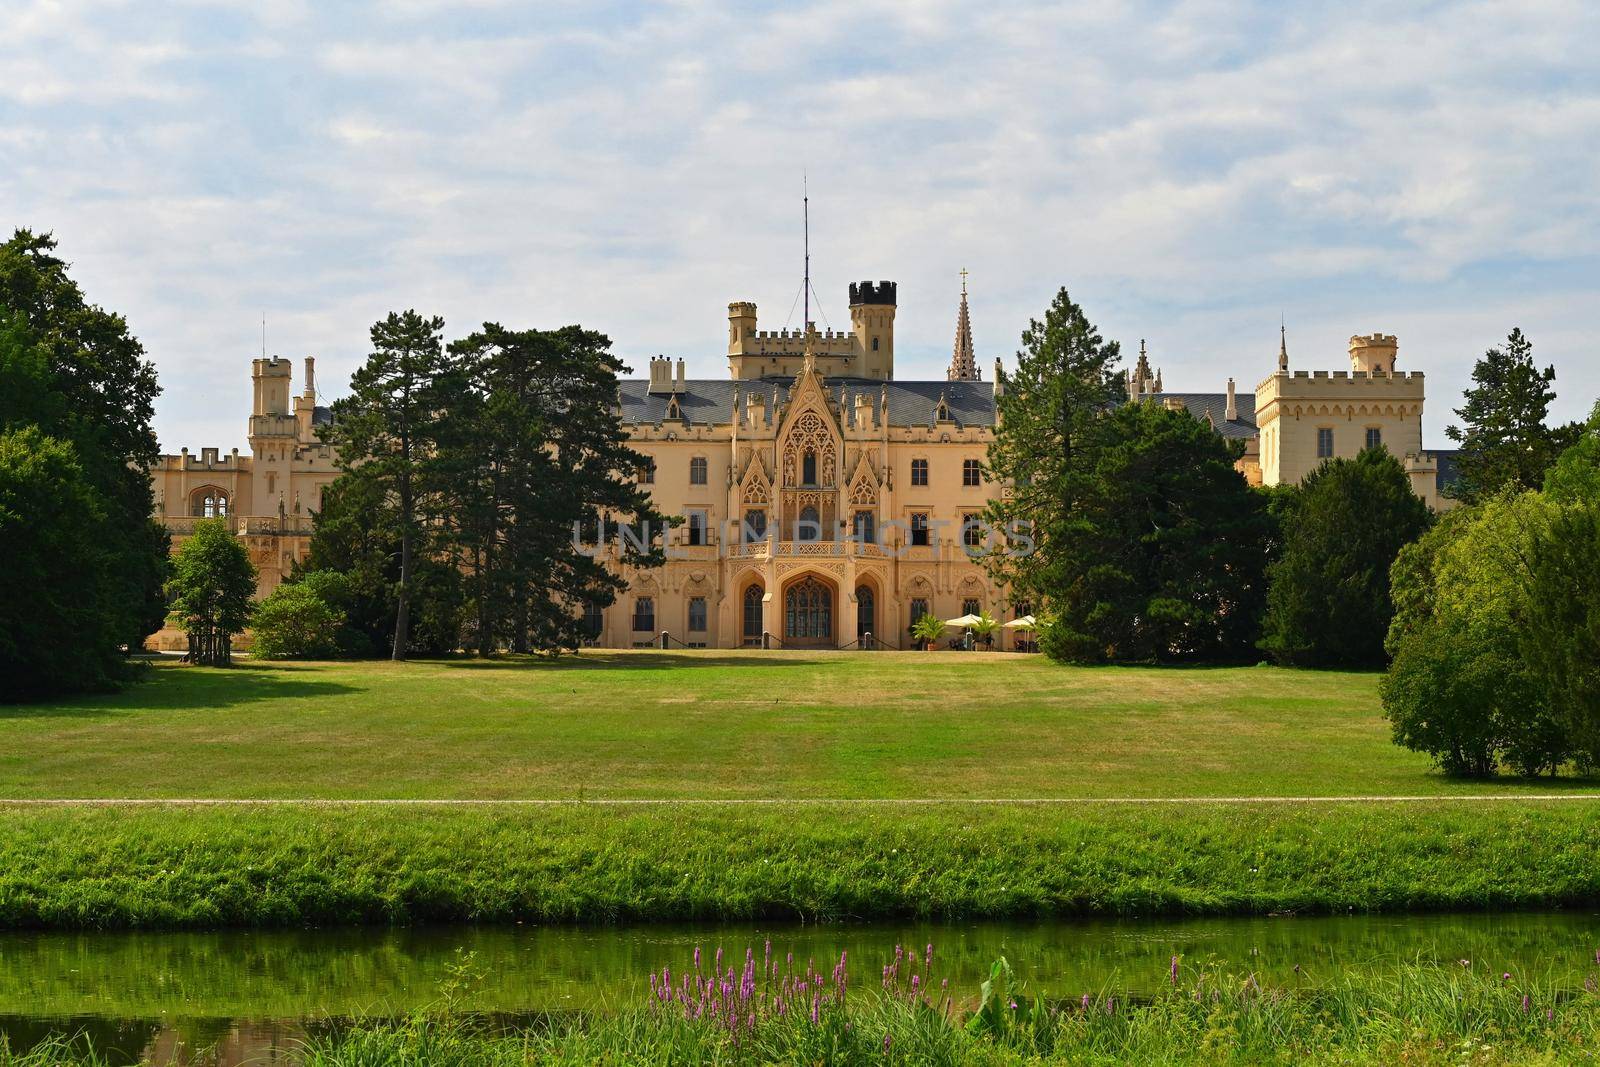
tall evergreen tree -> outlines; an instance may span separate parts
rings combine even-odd
[[[1298,492],[1299,502],[1286,510],[1282,556],[1271,566],[1267,614],[1261,647],[1283,662],[1311,666],[1378,667],[1385,663],[1384,644],[1394,611],[1390,590],[1390,571],[1400,550],[1423,534],[1433,520],[1427,505],[1414,494],[1403,468],[1385,448],[1364,449],[1355,459],[1330,459],[1307,476]]]
[[[1457,465],[1459,475],[1452,494],[1466,502],[1477,502],[1507,490],[1539,489],[1546,472],[1573,433],[1545,425],[1550,405],[1555,396],[1553,365],[1539,370],[1532,358],[1532,343],[1517,329],[1512,330],[1504,347],[1491,348],[1475,363],[1472,386],[1464,392],[1465,404],[1455,412],[1464,425],[1447,427],[1447,436],[1461,445]]]
[[[167,574],[168,539],[164,528],[152,518],[154,499],[149,473],[160,453],[151,422],[158,389],[155,368],[121,316],[89,303],[56,252],[52,236],[21,229],[0,246],[0,332],[7,332],[13,368],[30,360],[32,386],[23,393],[0,387],[0,427],[38,426],[46,436],[71,443],[77,463],[94,492],[100,514],[94,540],[110,563],[103,573],[108,589],[99,602],[110,618],[116,645],[136,648],[161,625],[166,610],[161,590]]]
[[[1078,558],[1069,547],[1083,528],[1079,507],[1096,490],[1095,469],[1106,428],[1102,414],[1123,396],[1117,369],[1120,344],[1105,340],[1063,287],[1041,320],[1032,320],[1024,332],[1016,372],[1005,379],[997,401],[998,429],[988,452],[988,474],[1009,491],[989,506],[985,518],[1008,535],[1008,548],[984,557],[995,578],[1011,587],[1013,597],[1041,603],[1069,588],[1078,579]]]
[[[1095,461],[1064,537],[1049,543],[1056,583],[1047,590],[1050,622],[1041,637],[1041,648],[1055,658],[1086,662],[1238,659],[1253,654],[1265,600],[1267,551],[1273,532],[1266,495],[1252,490],[1234,464],[1239,454],[1210,425],[1189,414],[1146,402],[1126,404],[1102,416]]]
[[[445,365],[442,341],[443,318],[425,318],[414,310],[391,314],[371,327],[372,352],[351,379],[351,393],[334,404],[334,419],[325,436],[338,450],[341,465],[347,472],[358,467],[393,500],[399,537],[399,573],[395,596],[395,622],[391,655],[396,661],[405,659],[409,648],[409,619],[415,559],[423,549],[426,532],[422,522],[427,496],[439,490],[432,477],[438,454],[439,384]]]
[[[350,629],[342,650],[349,655],[369,655],[381,649],[388,655],[394,644],[401,551],[397,505],[378,472],[360,468],[343,474],[324,489],[321,509],[313,515],[313,532],[307,555],[289,579],[292,583],[312,574],[336,572],[343,580],[340,606]],[[449,531],[435,526],[428,540],[428,550],[417,553],[412,562],[411,596],[408,611],[408,648],[413,652],[438,655],[460,648],[464,607],[461,570],[455,565]],[[424,517],[425,526],[440,521],[431,513]]]
[[[489,322],[480,331],[450,346],[455,367],[451,425],[440,460],[458,497],[450,503],[478,614],[477,638],[480,654],[504,646],[519,651],[574,649],[582,640],[580,609],[585,600],[607,606],[626,585],[611,567],[580,545],[621,520],[660,531],[666,521],[633,478],[645,457],[628,447],[616,407],[617,375],[624,368],[604,335],[574,325],[555,330],[511,330]],[[643,548],[612,542],[621,563],[646,567],[663,562],[662,548],[653,542]]]

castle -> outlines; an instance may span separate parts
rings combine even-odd
[[[291,361],[277,357],[252,360],[253,409],[248,424],[249,455],[241,455],[237,447],[224,456],[218,448],[202,448],[197,456],[184,447],[178,455],[162,455],[152,473],[156,518],[170,530],[174,552],[192,532],[196,521],[205,518],[224,518],[241,539],[258,571],[257,599],[273,591],[309,549],[312,513],[320,509],[322,490],[340,474],[334,450],[319,440],[316,428],[330,420],[330,409],[316,404],[314,358],[305,358],[303,391],[291,398]],[[150,640],[151,647],[171,650],[188,648],[186,636],[168,625]]]
[[[621,568],[628,589],[609,608],[587,607],[584,619],[597,644],[607,647],[908,647],[910,625],[924,613],[946,618],[986,611],[1005,621],[1030,612],[991,579],[972,553],[998,536],[977,520],[999,488],[983,469],[1006,384],[998,358],[991,381],[982,380],[974,350],[966,285],[962,286],[950,366],[943,380],[907,381],[893,375],[897,284],[867,281],[849,286],[850,330],[760,330],[753,302],[728,305],[728,377],[687,379],[684,359],[652,358],[646,378],[620,381],[617,405],[630,444],[648,459],[637,475],[663,512],[685,520],[666,534],[669,561],[655,569]],[[1126,376],[1127,398],[1187,410],[1244,447],[1238,468],[1252,484],[1295,483],[1328,457],[1348,457],[1379,443],[1401,458],[1415,492],[1437,510],[1450,505],[1440,488],[1449,478],[1452,454],[1422,450],[1423,374],[1397,370],[1397,339],[1380,333],[1350,339],[1350,370],[1291,371],[1282,332],[1276,368],[1249,393],[1238,394],[1231,377],[1222,393],[1167,392],[1144,347]],[[329,410],[316,404],[313,360],[306,359],[303,392],[291,400],[289,360],[255,359],[249,457],[209,450],[163,457],[154,473],[158,516],[180,542],[199,516],[228,517],[260,570],[260,596],[274,589],[306,551],[322,489],[339,474],[335,455],[316,436]],[[182,648],[181,634],[163,630],[156,643]],[[1005,648],[1028,635],[1006,633]]]

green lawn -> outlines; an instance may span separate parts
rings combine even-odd
[[[1036,656],[933,653],[596,652],[558,661],[369,663],[289,665],[251,663],[222,671],[164,663],[122,694],[0,710],[0,798],[81,797],[380,798],[1052,798],[1495,793],[1597,788],[1594,781],[1455,783],[1434,772],[1426,758],[1394,747],[1377,701],[1377,675],[1277,669],[1063,668]]]

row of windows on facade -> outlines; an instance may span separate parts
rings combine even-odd
[[[1330,427],[1319,427],[1317,431],[1317,458],[1330,458],[1335,455],[1334,442],[1334,429]],[[1365,432],[1365,448],[1370,449],[1376,448],[1382,445],[1382,432],[1380,427],[1366,427]]]
[[[930,484],[930,469],[929,460],[922,458],[910,460],[910,485],[924,488]],[[980,486],[983,480],[981,461],[968,457],[962,461],[962,484],[967,487]],[[690,463],[690,485],[708,485],[708,460],[704,457],[692,457]],[[808,451],[802,459],[801,482],[806,485],[817,485],[817,459],[815,453]],[[648,462],[637,470],[637,480],[639,484],[655,484],[655,466],[653,462]]]
[[[808,505],[800,510],[795,529],[795,540],[805,542],[821,541],[823,530],[818,508]],[[692,509],[686,513],[685,536],[687,546],[710,545],[708,518],[704,510]],[[759,542],[767,536],[768,518],[766,509],[746,510],[742,532],[745,543]],[[851,530],[853,538],[864,544],[876,543],[876,514],[870,510],[857,510],[853,515]],[[931,544],[931,518],[928,512],[912,512],[909,516],[910,545],[927,546]],[[984,539],[984,528],[979,515],[970,513],[962,516],[961,541],[967,547],[981,547]]]
[[[789,637],[831,638],[832,593],[828,586],[808,578],[791,588],[785,598],[785,632]],[[760,637],[763,588],[753,584],[746,591],[743,599],[742,628],[745,637]],[[634,599],[631,627],[634,632],[656,633],[655,597],[641,596]],[[859,633],[871,632],[875,619],[875,594],[870,586],[859,586],[856,591]],[[705,633],[707,629],[707,597],[689,597],[687,627],[689,633]],[[599,606],[591,602],[584,606],[584,627],[596,637],[603,629],[603,614]],[[912,598],[909,603],[911,624],[931,613],[927,598]],[[981,615],[983,610],[980,598],[963,598],[962,615]],[[1013,619],[1031,614],[1031,604],[1020,600],[1013,607]]]

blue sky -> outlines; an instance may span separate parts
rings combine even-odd
[[[263,313],[273,354],[318,356],[321,387],[335,390],[364,355],[368,325],[392,308],[443,314],[455,336],[488,319],[514,326],[579,323],[605,331],[636,370],[654,353],[686,357],[692,375],[723,376],[727,302],[754,299],[765,327],[783,326],[800,282],[800,168],[811,175],[813,273],[824,322],[847,323],[846,283],[867,277],[898,280],[897,376],[941,377],[952,345],[960,268],[969,268],[975,337],[985,375],[1062,284],[1130,351],[1144,338],[1170,389],[1220,390],[1230,374],[1247,388],[1271,370],[1283,315],[1295,367],[1342,368],[1351,333],[1397,333],[1403,366],[1430,375],[1426,441],[1438,447],[1476,355],[1519,325],[1558,372],[1558,417],[1580,418],[1600,392],[1600,62],[1600,4],[1540,0],[1511,3],[1180,3],[974,4],[824,0],[810,4],[596,3],[46,3],[0,0],[0,224],[54,231],[92,298],[126,314],[163,374],[157,424],[164,448],[244,445],[249,359],[258,354]]]

